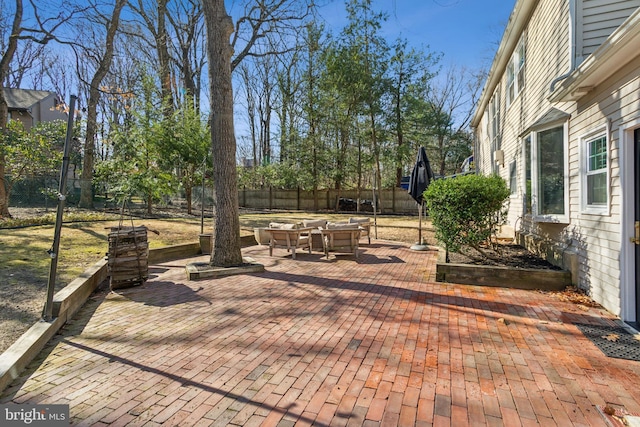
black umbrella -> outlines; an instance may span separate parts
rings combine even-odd
[[[422,246],[422,218],[423,194],[431,182],[434,178],[434,175],[424,147],[420,147],[416,161],[410,179],[408,190],[408,192],[418,204],[419,208],[419,238],[418,245]],[[413,249],[423,249],[414,245]]]
[[[428,187],[430,183],[434,178],[434,175],[424,147],[420,147],[416,161],[410,179],[408,190],[408,192],[419,205],[422,205],[424,192]]]

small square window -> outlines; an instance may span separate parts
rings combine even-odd
[[[608,211],[609,188],[608,163],[608,144],[606,132],[582,138],[583,161],[582,174],[582,187],[583,211],[589,213],[604,213]]]

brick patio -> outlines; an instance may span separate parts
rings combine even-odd
[[[361,259],[339,255],[326,260],[321,253],[298,253],[295,261],[282,249],[269,258],[267,247],[252,246],[242,251],[267,267],[265,272],[207,280],[186,281],[184,264],[207,259],[199,257],[151,266],[151,278],[145,285],[94,297],[20,378],[4,391],[0,402],[69,404],[73,425],[182,425],[281,425],[531,426],[608,425],[595,406],[607,404],[640,413],[640,362],[609,358],[580,333],[574,323],[613,324],[615,318],[603,310],[578,306],[542,292],[434,283],[436,253],[413,251],[401,244],[377,241],[361,247]]]

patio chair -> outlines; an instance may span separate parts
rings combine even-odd
[[[322,236],[320,230],[326,227],[328,221],[325,219],[306,219],[302,221],[303,227],[308,227],[312,228],[311,234],[312,238],[312,246],[317,250],[321,250],[323,247],[322,240]]]
[[[365,235],[368,239],[368,244],[371,244],[370,229],[370,219],[368,218],[360,218],[352,217],[350,218],[349,219],[349,223],[352,224],[357,224],[360,228],[361,232],[360,237],[365,237]]]
[[[273,248],[283,248],[292,253],[292,258],[296,259],[296,249],[308,249],[310,255],[312,250],[311,228],[297,228],[297,224],[283,224],[271,223],[269,227],[264,230],[270,234],[269,243],[269,255],[273,257]]]
[[[326,228],[321,230],[323,243],[324,252],[327,259],[329,258],[329,252],[347,253],[352,254],[358,259],[358,248],[361,230],[357,224],[350,224],[346,223],[342,224],[336,224],[328,223]]]

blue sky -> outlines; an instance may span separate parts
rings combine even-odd
[[[516,0],[373,0],[373,10],[380,12],[386,12],[389,16],[383,27],[385,37],[391,43],[400,36],[407,39],[415,47],[428,46],[431,51],[444,53],[443,64],[452,64],[474,68],[490,65]],[[324,0],[328,3],[320,8],[320,12],[332,29],[337,33],[342,29],[346,22],[346,14],[343,0]]]

